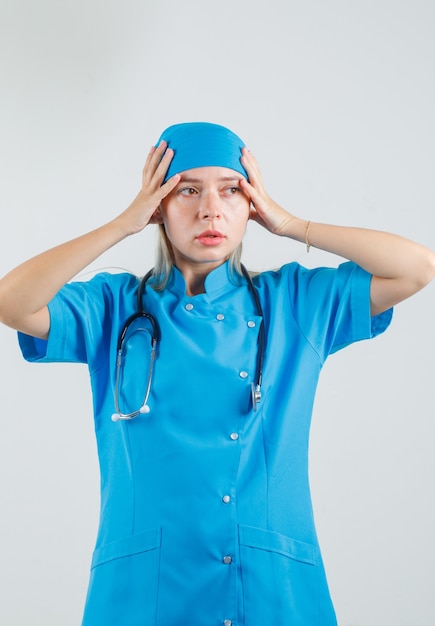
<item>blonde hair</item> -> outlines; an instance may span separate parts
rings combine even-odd
[[[169,279],[174,264],[174,260],[172,246],[168,238],[163,224],[158,224],[158,238],[156,258],[156,262],[153,271],[153,277],[155,281],[152,287],[159,292],[165,288]],[[229,258],[230,271],[241,276],[242,272],[241,267],[242,243],[240,243],[238,247],[232,252]]]

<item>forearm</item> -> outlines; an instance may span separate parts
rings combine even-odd
[[[265,190],[255,157],[244,147],[242,162],[249,175],[249,182],[245,180],[240,181],[240,186],[252,202],[250,217],[272,233],[291,238],[355,262],[373,276],[370,287],[371,311],[374,316],[414,294],[430,282],[435,275],[435,254],[429,249],[419,244],[399,236],[388,233],[360,228],[336,226],[303,220],[289,213],[271,199]]]
[[[422,280],[428,282],[433,276],[434,271],[435,255],[428,248],[408,239],[391,233],[361,228],[337,226],[314,222],[309,223],[305,220],[294,218],[290,222],[284,235],[355,262],[373,275],[383,278],[397,278],[408,275],[421,276]]]
[[[34,314],[47,305],[59,290],[76,275],[107,250],[124,238],[126,234],[118,220],[113,220],[105,225],[84,235],[55,247],[32,258],[13,270],[0,281],[0,320],[4,323],[13,327],[19,326],[21,320]]]
[[[389,233],[361,228],[335,226],[318,223],[313,223],[291,217],[283,230],[282,234],[323,250],[330,252],[354,262],[373,275],[370,292],[372,316],[378,314],[406,299],[427,285],[435,275],[435,254],[428,248],[403,237]]]
[[[22,264],[11,272],[0,281],[0,321],[19,330],[44,337],[48,334],[50,323],[46,306],[59,290],[76,275],[107,250],[128,236],[142,231],[149,223],[153,223],[153,216],[162,199],[171,192],[179,181],[179,174],[162,183],[174,151],[166,149],[166,143],[162,141],[158,148],[152,147],[148,155],[142,175],[142,188],[136,197],[126,210],[113,220],[91,232],[47,251]]]

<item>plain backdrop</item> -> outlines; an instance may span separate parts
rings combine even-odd
[[[147,152],[165,126],[182,121],[211,121],[229,126],[244,139],[259,161],[269,194],[286,208],[307,219],[390,230],[435,248],[435,87],[435,6],[431,0],[203,1],[89,0],[1,0],[0,11],[0,275],[42,250],[94,228],[123,210],[137,193]],[[374,341],[360,343],[330,358],[322,375],[313,417],[310,472],[318,533],[340,626],[428,626],[435,623],[434,405],[435,288],[434,284],[396,309],[391,330]],[[9,626],[77,626],[80,622],[98,519],[99,483],[88,376],[85,365],[27,365],[20,356],[14,332],[2,326],[0,394],[0,623]],[[251,270],[263,270],[294,259],[308,266],[340,263],[340,259],[273,236],[252,223],[246,236],[244,261]],[[156,231],[153,226],[111,250],[89,269],[122,268],[141,275],[152,265]]]

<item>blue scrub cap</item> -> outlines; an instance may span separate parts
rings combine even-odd
[[[172,125],[163,131],[157,145],[163,140],[167,142],[168,146],[174,150],[174,155],[165,178],[165,182],[173,175],[189,169],[208,166],[219,166],[233,169],[248,179],[247,172],[240,163],[241,150],[245,145],[243,141],[229,129],[220,125],[204,122],[191,122]]]

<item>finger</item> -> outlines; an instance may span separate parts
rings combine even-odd
[[[243,191],[248,197],[253,204],[257,206],[261,204],[263,199],[261,194],[257,188],[252,184],[243,178],[240,182],[240,185]]]
[[[148,154],[143,171],[143,180],[150,181],[154,175],[165,153],[167,146],[166,142],[163,141],[162,140],[158,146],[152,146]]]
[[[179,182],[181,178],[181,174],[177,173],[166,181],[162,186],[161,184],[160,191],[161,199],[162,199],[171,193],[175,187],[176,187]]]
[[[149,168],[154,154],[156,150],[156,146],[152,146],[150,149],[145,162],[142,172],[142,177],[144,178]]]
[[[158,147],[152,156],[147,168],[145,167],[142,180],[143,182],[143,189],[147,188],[151,193],[157,190],[161,187],[173,156],[173,150],[167,149],[162,157],[160,157],[158,162],[154,158],[158,151]]]
[[[155,171],[156,180],[160,187],[166,175],[172,159],[174,155],[174,151],[168,147],[162,156],[160,161]]]
[[[159,145],[151,147],[146,160],[145,167],[154,163],[156,168],[160,161],[165,151],[167,146],[166,142],[161,141]]]
[[[244,161],[242,161],[242,164],[248,173],[249,181],[254,186],[263,188],[264,186],[261,174],[257,164],[251,160],[247,159]]]
[[[153,160],[158,164],[165,153],[165,152],[167,148],[167,142],[163,140],[156,146],[154,146],[153,156]]]
[[[242,156],[241,158],[242,164],[246,164],[247,168],[258,176],[260,176],[260,171],[257,160],[251,151],[245,147],[242,150]]]
[[[166,196],[170,194],[177,185],[181,178],[181,174],[177,174],[169,178],[167,182],[160,186],[157,199],[158,206],[151,217],[149,223],[154,224],[158,224],[162,223],[162,219],[160,207],[161,206],[161,202]]]

